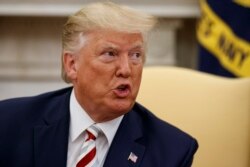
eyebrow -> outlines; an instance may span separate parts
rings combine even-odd
[[[101,46],[101,49],[112,49],[116,50],[120,48],[118,45],[111,43],[107,42],[109,43],[105,43],[105,44]],[[136,43],[132,45],[129,49],[130,50],[138,49],[143,50],[145,50],[145,47],[143,43],[141,42],[136,42]]]
[[[145,48],[143,43],[139,41],[140,42],[136,42],[131,48],[136,49],[136,48],[143,49]]]
[[[106,43],[100,47],[103,49],[118,49],[119,47],[112,43]]]
[[[130,51],[131,50],[137,49],[144,50],[145,47],[142,45],[136,45],[132,47],[131,47]]]

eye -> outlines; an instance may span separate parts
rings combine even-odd
[[[131,57],[134,59],[137,59],[141,57],[141,53],[137,52],[134,53],[133,52]]]
[[[103,55],[106,56],[115,56],[116,55],[114,51],[106,51],[108,52],[104,52]]]
[[[117,53],[115,51],[111,50],[107,51],[103,51],[100,56],[100,58],[102,61],[107,63],[110,62],[114,61],[117,57]]]
[[[130,54],[130,58],[134,63],[138,63],[142,62],[142,57],[143,57],[141,52],[133,52]]]

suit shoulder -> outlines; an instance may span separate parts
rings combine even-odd
[[[166,139],[170,141],[175,141],[175,143],[179,141],[180,142],[187,142],[187,144],[190,142],[196,142],[196,138],[195,140],[191,135],[186,132],[185,132],[174,125],[171,124],[166,121],[159,118],[150,111],[143,106],[137,103],[136,102],[134,109],[141,119],[141,121],[146,130],[146,134],[147,133],[154,136],[160,136],[160,139],[158,140],[164,140]]]
[[[24,104],[29,103],[33,101],[36,102],[34,101],[39,101],[45,99],[45,100],[51,98],[59,96],[64,94],[71,90],[73,88],[66,88],[62,89],[49,92],[47,92],[37,95],[33,96],[21,97],[6,99],[0,101],[0,107],[6,106],[5,105],[10,107],[14,105],[12,104],[19,105],[23,105],[21,104],[26,105]]]
[[[136,117],[138,124],[140,125],[143,132],[144,136],[142,143],[144,143],[149,151],[147,154],[147,159],[154,157],[155,162],[151,165],[157,166],[161,166],[161,164],[174,163],[168,166],[191,166],[193,157],[198,148],[198,142],[192,136],[173,125],[167,122],[160,119],[140,104],[135,104],[134,109]],[[158,161],[158,165],[154,163]],[[149,163],[152,161],[148,162]]]
[[[63,89],[62,89],[50,92],[47,92],[39,95],[27,97],[23,97],[8,99],[0,101],[0,117],[4,115],[7,116],[14,116],[14,114],[16,118],[19,114],[24,114],[28,112],[36,112],[34,111],[36,108],[37,112],[35,113],[38,113],[38,111],[44,109],[42,108],[47,107],[51,104],[49,103],[56,103],[56,101],[59,101],[63,95],[65,95],[73,88],[65,88]]]

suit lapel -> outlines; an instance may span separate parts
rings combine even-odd
[[[34,161],[35,167],[56,167],[54,166],[66,167],[67,160],[67,156],[69,128],[69,103],[70,91],[68,91],[67,95],[65,95],[56,100],[49,106],[46,107],[47,110],[45,116],[43,125],[36,126],[34,129]],[[120,125],[112,143],[106,158],[104,165],[104,167],[118,166],[121,167],[138,167],[140,164],[144,154],[145,150],[145,142],[143,136],[143,130],[141,120],[135,111],[132,110],[125,115]],[[132,156],[129,160],[130,153]]]
[[[67,157],[68,138],[69,130],[69,100],[70,92],[65,95],[56,101],[51,105],[46,108],[48,109],[46,112],[43,125],[36,126],[34,129],[34,161],[35,167],[54,167],[58,166],[62,167],[66,167]]]
[[[125,115],[120,125],[113,141],[110,148],[104,164],[104,167],[116,166],[123,167],[136,167],[140,165],[145,149],[145,145],[143,139],[142,126],[140,122],[140,118],[136,118],[139,116],[133,110],[131,111]]]

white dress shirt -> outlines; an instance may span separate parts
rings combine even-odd
[[[90,126],[95,123],[80,105],[76,99],[75,94],[73,89],[71,93],[70,100],[70,116],[69,135],[68,146],[67,163],[67,167],[76,167],[77,161],[77,159],[80,153],[81,146],[83,145],[86,133],[85,130]],[[114,137],[123,117],[124,116],[121,116],[117,118],[107,122],[99,123],[95,124],[102,130],[102,132],[98,137],[96,140],[97,157],[98,165],[100,167],[102,167],[106,158],[107,153],[109,149]]]

